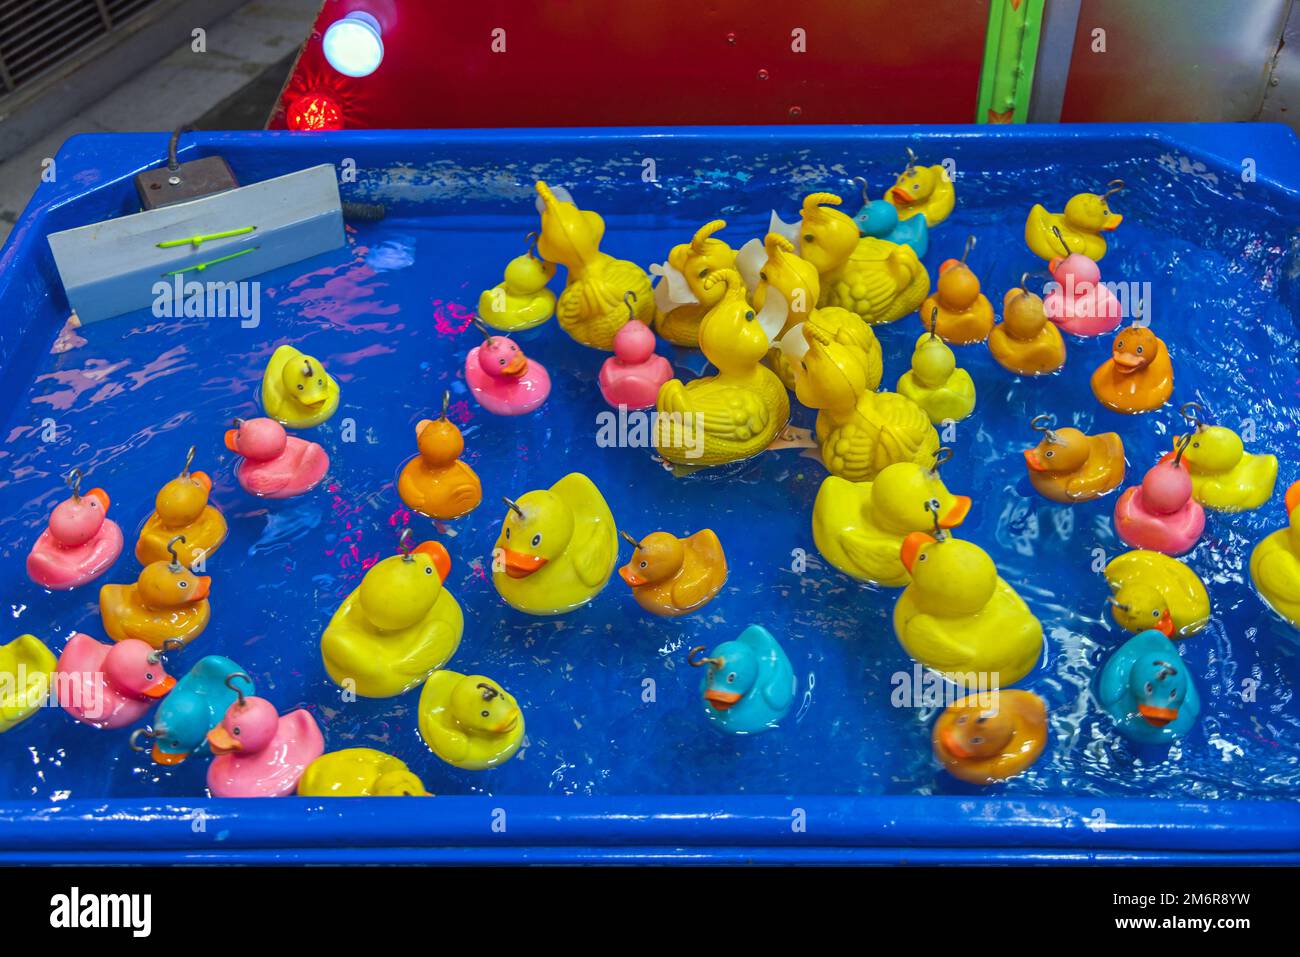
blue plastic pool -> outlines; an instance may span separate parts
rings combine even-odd
[[[1300,670],[1296,632],[1264,607],[1245,574],[1250,547],[1285,521],[1280,491],[1300,476],[1294,452],[1300,421],[1299,313],[1300,143],[1282,126],[1210,126],[920,129],[856,128],[197,135],[181,158],[221,152],[246,184],[323,161],[357,170],[343,197],[386,204],[384,222],[349,226],[346,249],[264,275],[260,326],[244,329],[236,319],[155,319],[148,310],[61,333],[68,311],[45,236],[135,209],[132,174],[159,161],[164,136],[81,136],[67,143],[0,256],[1,589],[11,620],[1,640],[32,631],[58,652],[73,630],[103,637],[94,587],[50,595],[25,578],[23,559],[74,466],[110,492],[129,547],[101,582],[130,582],[139,570],[129,549],[160,484],[177,473],[192,443],[230,523],[230,538],[211,559],[213,624],[168,666],[178,674],[205,653],[238,660],[279,708],[308,707],[320,722],[329,748],[374,746],[403,758],[439,798],[424,801],[206,800],[202,758],[164,769],[126,747],[127,732],[97,732],[50,708],[0,739],[0,860],[875,861],[1300,861]],[[975,416],[957,427],[946,483],[976,500],[961,534],[985,547],[1045,624],[1047,656],[1024,683],[1050,706],[1049,750],[1030,772],[997,789],[967,789],[938,772],[929,752],[930,710],[891,707],[894,675],[913,670],[889,627],[895,591],[866,589],[817,556],[808,517],[824,468],[795,449],[767,453],[744,465],[675,479],[645,449],[597,447],[599,355],[573,343],[552,323],[520,340],[551,371],[555,392],[540,412],[517,421],[488,416],[467,397],[464,352],[479,340],[468,312],[536,225],[531,182],[544,177],[607,218],[606,251],[648,265],[719,214],[734,247],[765,230],[771,208],[791,219],[806,191],[838,191],[856,212],[855,175],[866,176],[879,196],[905,161],[906,145],[928,162],[954,160],[958,210],[932,234],[927,266],[960,254],[968,233],[980,240],[969,260],[992,300],[1041,263],[1023,245],[1024,212],[1036,200],[1058,210],[1068,196],[1121,177],[1129,186],[1113,203],[1126,218],[1102,264],[1104,278],[1151,283],[1151,321],[1175,359],[1175,402],[1156,414],[1127,418],[1100,409],[1086,384],[1110,340],[1070,341],[1067,369],[1040,382],[1012,378],[979,345],[958,350],[980,393]],[[1106,587],[1093,562],[1122,550],[1109,521],[1115,498],[1064,508],[1029,493],[1019,450],[1035,443],[1028,420],[1043,411],[1090,431],[1121,431],[1133,481],[1169,447],[1179,403],[1194,399],[1282,460],[1277,495],[1260,511],[1214,516],[1188,561],[1211,588],[1214,622],[1182,648],[1205,702],[1201,725],[1162,761],[1140,760],[1113,732],[1091,693],[1098,666],[1123,637],[1105,610]],[[527,713],[527,747],[502,769],[457,772],[430,754],[416,731],[417,690],[395,699],[343,702],[321,665],[317,642],[328,616],[406,526],[446,543],[454,562],[448,585],[466,611],[465,639],[449,667],[496,677]],[[699,614],[670,622],[642,614],[617,578],[590,607],[559,619],[531,619],[505,607],[484,575],[507,495],[546,486],[574,468],[594,478],[627,531],[716,529],[732,570],[724,593]],[[256,415],[261,368],[281,341],[318,356],[343,385],[342,409],[315,433],[334,461],[326,484],[303,499],[266,504],[241,492],[220,437],[232,417]],[[780,638],[798,675],[798,704],[779,730],[750,739],[722,737],[704,719],[685,649],[731,638],[755,622]],[[404,509],[393,488],[399,466],[414,453],[414,423],[438,408],[448,388],[486,503],[467,518],[440,526]],[[880,328],[889,388],[904,370],[920,325],[914,315]],[[675,353],[682,375],[700,371],[699,354]],[[796,405],[793,424],[809,428],[814,416]]]

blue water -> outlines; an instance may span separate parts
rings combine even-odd
[[[329,749],[369,745],[402,757],[436,794],[772,793],[917,794],[964,792],[935,768],[928,745],[932,710],[891,707],[892,676],[913,668],[894,640],[889,618],[897,592],[864,587],[819,560],[808,520],[824,468],[797,450],[771,452],[743,465],[675,480],[645,449],[596,447],[599,354],[575,345],[552,323],[520,339],[529,355],[549,367],[555,390],[542,410],[524,419],[495,418],[475,406],[463,383],[464,353],[481,339],[467,321],[480,290],[493,284],[537,221],[520,187],[530,170],[508,168],[514,214],[477,218],[463,201],[451,216],[403,214],[348,230],[348,249],[264,276],[262,324],[251,330],[232,320],[157,320],[145,311],[67,333],[29,376],[0,444],[0,591],[11,618],[0,639],[32,631],[58,652],[74,630],[103,638],[96,602],[98,584],[131,581],[139,571],[130,549],[159,485],[176,474],[191,443],[230,525],[230,538],[212,558],[212,625],[167,665],[177,675],[210,652],[234,657],[282,710],[306,706],[319,720]],[[1073,190],[1121,176],[1131,187],[1113,203],[1126,217],[1102,265],[1104,279],[1151,282],[1153,324],[1175,360],[1175,401],[1158,413],[1128,418],[1101,409],[1088,390],[1088,375],[1107,355],[1110,340],[1072,341],[1063,373],[1034,382],[1006,374],[980,345],[958,350],[980,393],[975,415],[957,427],[946,483],[976,500],[961,535],[985,547],[1046,626],[1046,659],[1021,685],[1045,697],[1052,717],[1048,752],[1032,770],[997,790],[1009,794],[1236,798],[1293,796],[1300,781],[1297,633],[1262,606],[1245,572],[1252,544],[1285,521],[1280,493],[1300,476],[1294,451],[1300,420],[1297,326],[1283,295],[1295,211],[1268,194],[1154,154],[1131,160],[1062,159],[1015,181],[988,165],[964,168],[954,217],[933,231],[928,267],[960,254],[969,232],[980,239],[969,260],[996,307],[1023,271],[1042,266],[1022,244],[1027,182],[1056,209]],[[1181,647],[1205,701],[1200,726],[1163,759],[1134,755],[1098,710],[1091,687],[1102,660],[1125,637],[1110,620],[1095,556],[1123,551],[1110,526],[1114,498],[1065,508],[1029,494],[1020,450],[1036,442],[1027,422],[1040,411],[1089,431],[1119,430],[1127,447],[1131,483],[1169,447],[1180,403],[1197,399],[1223,424],[1254,423],[1253,451],[1274,451],[1282,462],[1275,499],[1254,514],[1210,515],[1204,538],[1186,559],[1211,588],[1213,624]],[[344,702],[320,664],[318,638],[330,615],[371,563],[394,552],[401,527],[445,542],[455,563],[447,585],[466,611],[465,638],[450,667],[499,679],[524,706],[527,746],[499,771],[462,773],[433,757],[417,733],[418,689],[396,699]],[[696,615],[668,622],[643,614],[617,577],[589,608],[557,619],[530,619],[503,605],[484,571],[503,511],[499,497],[546,486],[576,467],[593,477],[628,532],[713,530],[723,539],[732,571],[723,594]],[[734,247],[762,232],[773,204],[790,221],[802,192],[830,188],[856,198],[845,156],[775,158],[752,183],[723,156],[673,176],[608,221],[606,251],[649,264],[722,208]],[[239,490],[221,436],[232,417],[260,415],[256,394],[265,360],[284,341],[319,357],[342,384],[344,402],[334,419],[311,432],[333,461],[326,484],[297,501],[262,503]],[[203,795],[205,759],[163,769],[126,747],[128,731],[98,732],[51,708],[0,739],[0,800]],[[686,649],[732,638],[751,622],[768,627],[784,645],[799,678],[797,706],[779,730],[752,739],[725,738],[705,721]],[[129,546],[104,579],[71,593],[48,594],[25,578],[23,559],[74,466],[108,490]],[[460,521],[438,525],[405,509],[393,489],[399,466],[415,453],[414,423],[439,409],[445,388],[486,493],[483,506]],[[905,369],[920,325],[915,315],[879,329],[889,387]],[[613,185],[578,166],[567,181],[580,201]],[[683,376],[701,369],[698,354],[674,353]],[[814,415],[795,404],[793,425],[811,427]],[[889,166],[875,165],[870,178],[883,191]],[[57,425],[57,439],[42,441],[44,420]]]

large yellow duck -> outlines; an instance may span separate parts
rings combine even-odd
[[[963,523],[972,501],[965,495],[954,495],[947,489],[936,468],[927,468],[912,462],[898,462],[883,469],[873,481],[854,483],[832,475],[823,481],[812,510],[813,537],[818,550],[834,567],[858,580],[886,587],[903,587],[911,578],[900,558],[903,539],[909,534],[938,527],[949,530]]]
[[[397,696],[426,679],[433,671],[445,665],[459,646],[463,630],[463,616],[459,605],[443,585],[452,565],[445,546],[428,540],[406,554],[390,556],[371,567],[356,588],[334,614],[321,636],[320,646],[325,668],[333,682],[363,697],[382,698]]]
[[[115,641],[130,639],[141,640],[162,651],[166,642],[173,639],[184,645],[201,635],[210,620],[210,577],[196,575],[177,560],[151,562],[144,567],[135,583],[128,585],[103,585],[98,599],[105,632]]]
[[[494,548],[492,560],[493,583],[505,601],[520,612],[536,615],[555,615],[571,611],[591,601],[606,585],[617,563],[618,533],[611,511],[594,483],[584,475],[576,472],[563,477],[549,489],[529,491],[514,501],[506,499],[508,510]]]
[[[831,193],[813,193],[804,198],[801,215],[799,255],[818,270],[821,288],[817,305],[842,307],[854,312],[871,324],[892,322],[918,309],[930,290],[930,277],[911,247],[872,237],[863,237],[853,219],[834,207],[841,204],[841,198]]]
[[[796,363],[796,397],[808,407],[820,409],[815,426],[823,462],[831,474],[856,482],[869,481],[890,464],[907,460],[930,468],[940,445],[938,435],[925,411],[908,398],[894,393],[873,391],[881,373],[879,349],[864,353],[861,332],[865,327],[846,318],[843,310],[817,309],[810,320],[793,330],[781,343]]]
[[[299,780],[297,794],[302,797],[351,797],[430,796],[421,781],[400,759],[374,749],[359,747],[323,754],[308,765]]]
[[[1194,499],[1206,508],[1226,512],[1246,511],[1260,507],[1272,497],[1277,477],[1278,461],[1275,455],[1246,453],[1241,437],[1229,428],[1199,421],[1190,410],[1200,409],[1194,402],[1183,406],[1183,415],[1197,424],[1182,457],[1192,481]],[[1184,437],[1176,435],[1173,440],[1175,452],[1165,456],[1172,459]]]
[[[789,421],[789,394],[775,373],[761,364],[782,321],[783,313],[774,297],[761,315],[749,305],[741,276],[735,269],[726,269],[709,275],[705,285],[723,284],[727,287],[723,297],[704,319],[700,327],[700,348],[719,372],[685,383],[675,378],[661,386],[656,403],[657,412],[655,446],[664,460],[680,467],[708,467],[752,457],[767,448]]]
[[[0,647],[0,733],[4,733],[31,717],[47,700],[51,686],[51,677],[56,668],[57,659],[43,642],[27,633]]]
[[[1116,230],[1124,217],[1111,211],[1108,202],[1109,197],[1124,188],[1122,181],[1114,180],[1104,194],[1081,193],[1074,196],[1068,201],[1063,212],[1058,214],[1050,213],[1041,205],[1035,204],[1031,209],[1026,222],[1025,239],[1032,252],[1047,261],[1072,253],[1080,253],[1095,261],[1102,259],[1107,251],[1107,242],[1102,234]]]
[[[1154,629],[1172,639],[1189,637],[1204,629],[1210,618],[1210,601],[1206,588],[1194,571],[1184,563],[1158,552],[1146,550],[1134,550],[1116,557],[1105,567],[1105,577],[1112,591],[1110,601],[1112,616],[1120,626],[1133,633]]]
[[[479,675],[468,675],[442,670],[430,676],[421,694],[418,709],[419,730],[426,743],[439,758],[454,766],[469,770],[485,770],[503,763],[515,755],[523,740],[526,724],[517,701],[492,679]]]
[[[641,267],[629,261],[617,259],[599,250],[605,227],[603,219],[593,211],[579,209],[571,202],[559,199],[545,182],[538,181],[535,188],[543,203],[538,251],[546,261],[565,265],[568,270],[566,285],[558,300],[556,314],[560,325],[574,340],[593,348],[612,351],[614,334],[630,318],[625,298],[629,291],[635,295],[632,310],[634,317],[649,325],[654,320],[654,304],[649,276]]]
[[[1008,687],[1032,671],[1042,654],[1043,638],[1042,626],[1013,588],[999,576],[993,560],[976,544],[943,536],[940,540],[918,531],[904,538],[900,558],[913,580],[900,595],[893,614],[894,630],[901,645],[915,660],[960,682],[971,672],[987,674],[993,687]]]
[[[940,165],[925,167],[916,165],[914,156],[909,149],[909,164],[883,198],[897,209],[899,221],[905,221],[917,215],[924,215],[928,227],[932,228],[947,219],[955,207],[955,191],[953,183],[944,167]]]
[[[142,565],[170,559],[169,542],[182,563],[190,567],[212,555],[227,537],[227,524],[221,512],[208,502],[212,486],[211,478],[204,472],[189,472],[196,449],[190,447],[184,469],[179,475],[162,486],[155,499],[155,510],[142,529],[135,550],[136,558]]]
[[[737,257],[736,251],[714,235],[726,227],[726,221],[719,219],[705,224],[695,234],[690,242],[673,247],[665,263],[652,265],[651,273],[660,277],[654,288],[655,311],[654,320],[656,333],[675,344],[693,348],[698,347],[700,323],[704,317],[722,298],[726,290],[722,284],[704,284],[711,272],[732,267]]]
[[[1288,525],[1266,536],[1252,551],[1249,566],[1251,578],[1260,594],[1273,610],[1295,627],[1300,628],[1300,481],[1288,487],[1285,498]]]
[[[781,233],[770,232],[763,241],[753,240],[745,245],[737,256],[736,267],[752,293],[751,300],[755,309],[761,314],[772,306],[770,301],[779,293],[779,303],[786,308],[785,318],[776,336],[778,340],[796,325],[807,320],[817,303],[820,293],[820,280],[816,268],[796,254],[794,244]],[[788,360],[779,348],[774,347],[768,354],[768,363],[788,389],[794,388],[794,374]]]
[[[266,415],[291,428],[302,429],[318,425],[329,419],[337,409],[340,401],[340,389],[338,384],[326,371],[319,361],[286,344],[278,347],[269,360],[262,380],[261,399]]]

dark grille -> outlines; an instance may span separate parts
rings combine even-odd
[[[157,1],[155,0],[0,0],[0,92],[13,91],[48,69],[74,54],[96,39],[105,35]]]

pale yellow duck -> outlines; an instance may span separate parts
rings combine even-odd
[[[561,327],[575,340],[590,347],[612,351],[614,334],[629,318],[629,310],[624,300],[628,292],[634,293],[632,315],[649,325],[654,320],[654,309],[649,276],[641,267],[629,261],[616,259],[599,249],[605,228],[603,219],[593,211],[578,209],[573,203],[559,199],[545,182],[537,181],[536,189],[543,203],[538,251],[546,261],[564,264],[568,270],[566,285],[558,300],[556,314]]]
[[[711,272],[732,267],[738,254],[727,243],[713,235],[726,227],[726,221],[719,219],[707,223],[698,230],[690,242],[673,247],[665,263],[652,265],[650,272],[660,277],[654,288],[655,311],[654,320],[656,332],[662,337],[676,344],[693,348],[698,347],[699,327],[703,318],[723,297],[726,288],[720,283],[705,287],[704,281]]]
[[[776,300],[786,308],[786,315],[776,339],[782,338],[794,326],[806,320],[814,308],[820,295],[820,281],[816,268],[796,254],[794,244],[782,234],[771,231],[763,241],[753,240],[745,245],[737,256],[736,266],[752,293],[751,300],[756,310],[762,311]],[[794,374],[788,360],[778,347],[769,351],[767,362],[789,390],[794,388]]]

